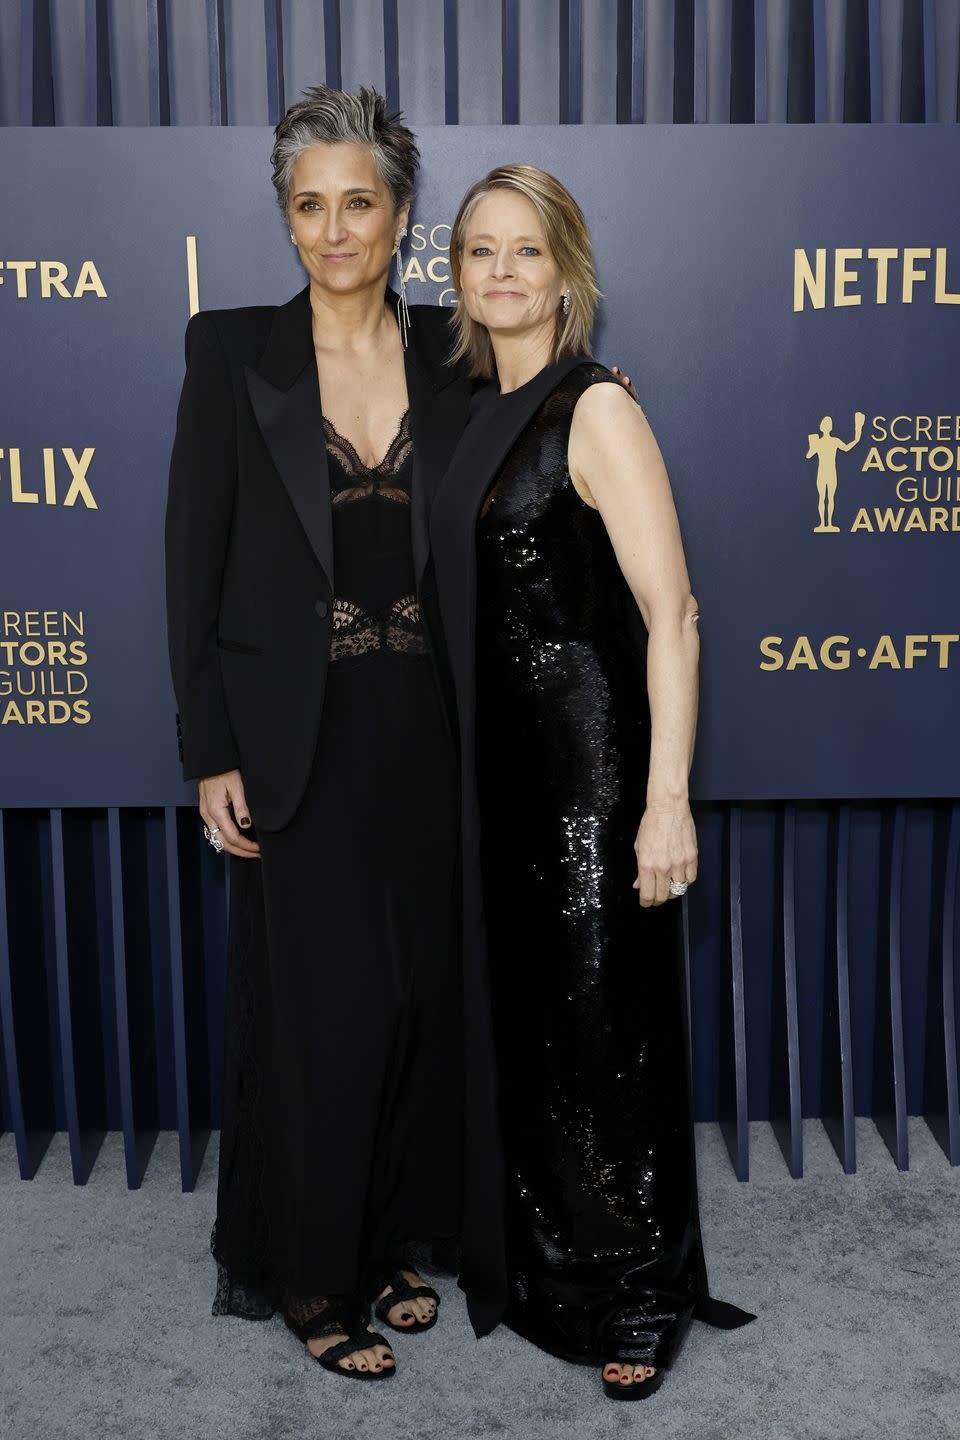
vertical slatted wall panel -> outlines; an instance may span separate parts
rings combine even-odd
[[[29,1148],[25,1113],[21,1088],[15,1022],[8,921],[4,828],[4,815],[0,810],[0,1036],[2,1043],[4,1068],[5,1106],[14,1135],[20,1175],[25,1179],[32,1178],[33,1170]]]
[[[845,1171],[852,1174],[856,1168],[849,965],[850,914],[849,909],[851,820],[850,805],[835,806],[831,818],[832,839],[830,871],[832,879],[832,962],[828,975],[829,994],[824,1006],[823,1079],[822,1108],[825,1127]]]
[[[749,1177],[749,1123],[747,1069],[742,898],[742,882],[741,807],[732,804],[727,811],[727,901],[729,948],[729,998],[733,1038],[734,1080],[734,1114],[726,1119],[727,1143],[738,1179],[746,1181]]]

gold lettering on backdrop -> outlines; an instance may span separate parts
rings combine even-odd
[[[915,246],[901,248],[894,247],[838,247],[832,250],[820,246],[810,253],[799,247],[794,249],[793,280],[793,311],[824,309],[830,303],[834,308],[858,306],[867,301],[881,305],[890,302],[890,267],[900,267],[899,285],[892,291],[903,304],[913,304],[916,288],[933,285],[933,303],[940,305],[960,305],[960,293],[948,288],[948,247]],[[829,284],[831,264],[833,284]]]
[[[912,303],[914,286],[919,281],[927,279],[927,271],[917,266],[916,261],[920,259],[929,259],[931,253],[929,248],[915,248],[911,247],[904,250],[902,291],[902,299],[905,304]]]
[[[847,670],[863,661],[869,670],[905,671],[920,668],[946,670],[959,656],[955,647],[960,646],[960,632],[925,634],[908,634],[895,638],[888,633],[865,643],[856,643],[846,634],[831,635],[819,640],[807,635],[798,635],[792,641],[780,635],[762,636],[759,641],[759,669],[770,672],[787,671]]]
[[[437,298],[437,303],[443,305],[455,302],[455,296],[450,288],[449,253],[451,226],[444,221],[429,226],[421,221],[412,225],[409,247],[404,260],[403,275],[404,283],[439,284],[446,287]]]
[[[894,643],[890,635],[883,635],[878,642],[869,663],[869,668],[873,670],[878,668],[882,665],[886,665],[893,669],[899,670],[901,666]]]
[[[192,235],[186,235],[186,246],[189,314],[192,318],[200,310],[197,248],[196,237]]]
[[[788,671],[801,666],[811,669],[817,669],[817,664],[809,640],[807,636],[799,636],[792,650],[786,666]]]
[[[52,610],[5,610],[0,615],[0,726],[87,724],[92,720],[86,670],[88,659],[84,613]]]
[[[77,286],[74,292],[74,298],[78,298],[82,295],[88,293],[94,293],[100,298],[106,298],[106,291],[100,278],[95,265],[91,260],[83,261],[78,279]]]
[[[888,297],[888,279],[889,263],[896,258],[898,252],[895,248],[875,247],[868,249],[868,258],[876,262],[877,270],[876,303],[886,305]]]
[[[960,507],[931,506],[926,512],[915,506],[908,510],[902,507],[859,507],[850,528],[851,533],[905,533],[916,530],[928,533],[960,533]]]
[[[0,259],[0,287],[8,278],[3,272],[13,272],[16,298],[27,299],[37,295],[42,299],[59,298],[83,298],[90,294],[102,300],[108,298],[108,293],[94,261],[88,258],[80,262],[75,279],[71,282],[68,264],[60,260],[28,260]]]
[[[27,261],[7,260],[1,264],[16,274],[17,298],[23,299],[27,298],[28,291],[27,286],[27,272],[37,268],[37,262],[33,260]],[[0,274],[0,284],[4,279]]]
[[[794,287],[793,308],[796,313],[804,308],[804,296],[809,295],[812,307],[816,309],[823,309],[826,303],[826,248],[818,248],[816,252],[815,271],[811,266],[805,251],[799,248],[794,250]]]
[[[84,449],[79,459],[73,449],[65,448],[62,452],[71,470],[71,483],[63,501],[64,507],[74,506],[79,495],[87,508],[94,509],[98,508],[86,478],[86,473],[94,453],[94,447]]]
[[[13,448],[10,452],[9,461],[11,496],[12,503],[29,503],[34,504],[39,502],[39,494],[23,490],[20,466],[20,458],[19,449]],[[0,448],[0,462],[4,456],[4,451]]]
[[[54,463],[54,450],[50,447],[44,447],[43,452],[44,486],[45,504],[50,505],[56,505],[56,481]]]
[[[61,298],[70,298],[70,292],[65,283],[68,273],[67,266],[61,262],[53,261],[42,261],[40,265],[41,298],[50,298],[54,288]]]
[[[935,301],[939,304],[960,304],[960,292],[948,292],[947,287],[946,276],[947,254],[945,247],[938,247],[936,251],[935,266]]]
[[[848,270],[848,261],[862,258],[862,249],[838,249],[835,253],[836,258],[834,280],[834,306],[861,305],[862,297],[857,294],[848,294],[847,289],[848,284],[857,283],[859,279],[858,271]]]
[[[426,278],[424,271],[419,261],[415,255],[410,255],[408,259],[406,267],[403,273],[404,284],[414,281],[425,282]]]
[[[79,502],[85,509],[98,510],[98,505],[91,486],[88,472],[95,453],[95,446],[83,448],[79,456],[72,447],[43,447],[41,453],[44,505],[51,506],[75,507]],[[25,487],[23,478],[20,447],[10,447],[8,451],[0,447],[0,486],[3,485],[2,473],[5,457],[9,476],[9,496],[11,504],[39,504],[41,491]],[[66,462],[68,476],[58,479],[63,468],[59,456]],[[62,490],[63,499],[58,498]]]

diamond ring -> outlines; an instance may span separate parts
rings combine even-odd
[[[669,892],[672,897],[681,897],[688,891],[688,882],[682,881],[671,880],[669,886]]]
[[[204,824],[203,829],[204,837],[211,845],[218,854],[223,852],[224,848],[223,842],[219,839],[220,827],[215,827],[211,830]]]

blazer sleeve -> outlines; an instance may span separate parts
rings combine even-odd
[[[178,729],[184,779],[201,778],[238,768],[239,756],[227,714],[217,642],[222,580],[228,547],[237,480],[236,412],[227,359],[211,317],[201,312],[190,318],[185,333],[186,372],[180,398],[170,467],[165,529],[166,593],[169,656],[178,709]]]

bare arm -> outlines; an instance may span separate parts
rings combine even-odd
[[[576,405],[568,453],[571,478],[582,499],[599,510],[621,569],[638,604],[648,632],[647,685],[651,717],[651,747],[646,806],[637,839],[638,877],[641,904],[657,904],[668,898],[670,879],[691,882],[696,878],[696,838],[688,801],[688,777],[693,755],[697,711],[699,643],[696,602],[692,596],[670,484],[657,442],[642,410],[617,385],[601,384],[591,387]]]

